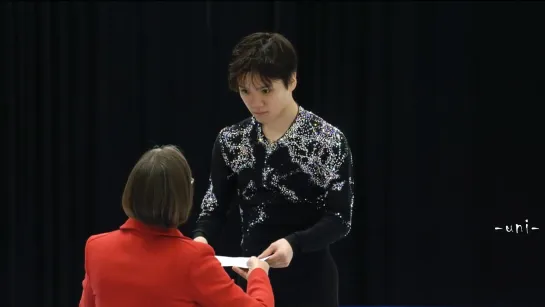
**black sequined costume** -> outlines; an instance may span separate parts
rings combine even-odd
[[[271,268],[269,273],[278,307],[291,306],[337,307],[338,279],[336,266],[329,251],[329,245],[348,234],[351,226],[353,195],[352,157],[348,143],[342,132],[313,113],[300,107],[298,115],[286,133],[274,143],[269,143],[261,130],[261,125],[252,117],[224,129],[219,134],[214,144],[209,187],[203,200],[194,236],[215,237],[224,224],[229,206],[233,200],[239,205],[242,224],[242,239],[241,246],[244,256],[257,256],[274,241],[285,238],[293,248],[294,256],[288,268]]]

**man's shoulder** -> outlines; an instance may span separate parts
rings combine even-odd
[[[240,141],[241,138],[248,137],[255,123],[254,117],[248,117],[234,124],[229,125],[224,127],[219,131],[218,135],[218,139],[223,143],[228,143],[236,140]]]
[[[342,130],[315,113],[309,110],[303,109],[301,116],[303,117],[305,125],[305,131],[311,134],[311,136],[325,145],[338,145],[343,144],[347,142],[346,137]]]
[[[247,129],[253,126],[255,122],[254,118],[250,116],[233,124],[226,126],[225,127],[221,129],[220,133],[227,133]]]

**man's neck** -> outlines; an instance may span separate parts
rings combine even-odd
[[[281,115],[273,122],[263,125],[263,131],[265,135],[269,140],[274,142],[278,139],[283,136],[290,127],[297,116],[299,111],[299,107],[295,101],[292,101],[283,111]]]

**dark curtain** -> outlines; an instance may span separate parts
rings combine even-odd
[[[240,37],[255,31],[280,31],[297,46],[300,57],[296,100],[345,132],[353,151],[356,173],[356,200],[352,233],[332,247],[340,271],[340,300],[343,305],[411,304],[544,306],[544,202],[542,113],[538,109],[545,101],[543,3],[492,3],[432,2],[428,3],[224,2],[110,2],[1,3],[1,69],[2,81],[1,113],[5,190],[2,205],[7,216],[6,297],[7,306],[76,306],[79,300],[83,275],[83,247],[89,235],[113,230],[126,220],[119,203],[127,175],[139,156],[153,145],[176,144],[182,148],[192,165],[196,182],[195,213],[206,188],[212,144],[219,129],[249,116],[239,97],[227,91],[227,65],[231,48]],[[239,238],[237,215],[233,211],[224,239],[214,245],[218,254],[237,255]],[[526,224],[542,229],[518,235],[493,228],[517,223]],[[195,218],[180,230],[189,235]]]

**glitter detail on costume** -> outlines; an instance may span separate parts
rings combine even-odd
[[[216,209],[217,207],[217,203],[218,203],[215,195],[213,191],[214,191],[214,187],[211,179],[209,179],[209,185],[207,190],[203,198],[203,200],[201,206],[201,211],[200,215],[203,216],[210,216],[212,211]]]
[[[325,217],[333,223],[342,223],[344,231],[342,237],[350,232],[354,197],[354,185],[352,175],[352,158],[347,140],[341,131],[311,112],[299,107],[299,112],[293,123],[281,138],[274,142],[268,141],[254,116],[221,130],[218,138],[219,150],[212,171],[210,184],[202,203],[202,212],[198,220],[216,220],[208,217],[219,206],[229,206],[232,200],[226,199],[227,191],[232,189],[237,198],[233,199],[240,208],[242,237],[241,246],[247,241],[255,230],[262,234],[283,229],[283,221],[288,220],[291,228],[300,221],[300,230],[307,229],[321,217]],[[227,185],[218,189],[218,184]]]
[[[345,182],[346,181],[341,181],[343,182],[334,183],[332,186],[332,190],[337,191],[341,191],[343,186],[344,186]]]
[[[242,129],[235,129],[238,127],[231,126],[223,129],[220,133],[220,142],[222,145],[222,156],[233,172],[233,174],[238,174],[243,170],[249,168],[254,168],[256,160],[252,152],[252,147],[249,136],[252,130],[252,126],[247,126]]]
[[[258,205],[258,206],[254,208],[255,213],[253,219],[249,221],[247,229],[247,231],[250,231],[251,229],[252,228],[258,224],[262,223],[267,217],[265,209],[266,203],[262,203]]]
[[[285,135],[276,142],[271,144],[261,141],[266,147],[268,155],[278,147],[286,147],[289,151],[289,155],[292,162],[300,166],[301,169],[310,176],[312,183],[320,186],[325,189],[331,180],[338,178],[338,171],[347,155],[342,151],[343,147],[343,141],[340,131],[312,113],[307,111],[302,110],[295,122],[288,130]],[[258,137],[263,135],[261,125],[257,125],[257,131]]]
[[[241,197],[246,200],[250,200],[255,194],[257,191],[257,189],[254,181],[252,180],[250,180],[250,181],[241,194]]]

